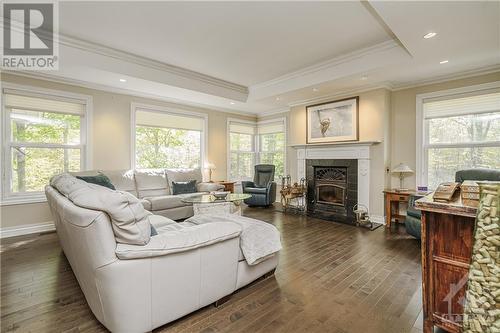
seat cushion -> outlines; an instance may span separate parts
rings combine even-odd
[[[254,194],[261,194],[265,195],[267,190],[266,188],[249,187],[245,187],[245,193]]]
[[[198,194],[183,194],[181,195],[169,195],[153,197],[149,197],[143,198],[151,203],[151,210],[153,211],[169,209],[180,207],[189,206],[192,204],[183,202],[182,199],[187,197],[191,195],[200,195]]]
[[[144,169],[140,170],[135,170],[135,179],[139,198],[170,195],[169,187],[168,187],[166,175],[164,169]]]

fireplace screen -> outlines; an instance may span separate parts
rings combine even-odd
[[[333,204],[334,205],[345,206],[345,187],[331,184],[323,184],[317,186],[317,191],[316,196],[319,203]]]

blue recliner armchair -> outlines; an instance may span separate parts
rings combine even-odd
[[[261,164],[259,165],[255,165],[254,181],[242,181],[242,185],[243,193],[250,194],[253,196],[252,197],[243,201],[250,206],[269,206],[274,203],[276,196],[276,184],[274,181],[275,165]]]
[[[407,233],[418,239],[422,238],[421,237],[421,211],[415,208],[415,201],[419,199],[421,196],[415,194],[410,196],[409,200],[408,205],[407,215],[405,221],[405,225]],[[455,175],[455,181],[460,183],[466,180],[489,181],[500,181],[500,170],[490,169],[481,169],[469,169],[457,171]]]

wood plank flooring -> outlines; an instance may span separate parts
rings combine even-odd
[[[283,249],[275,276],[256,282],[234,294],[229,301],[217,308],[209,306],[155,330],[154,332],[332,332],[338,333],[357,332],[365,333],[374,332],[421,332],[421,279],[419,242],[404,233],[404,228],[391,233],[381,228],[371,232],[367,230],[297,215],[285,215],[273,209],[245,208],[244,215],[263,220],[273,224],[282,232]],[[62,252],[55,233],[25,236],[1,240],[1,332],[106,332],[105,328],[95,319],[88,306],[67,261]]]

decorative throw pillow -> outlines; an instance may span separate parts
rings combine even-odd
[[[196,187],[196,180],[190,180],[192,181],[184,182],[172,182],[172,192],[174,195],[181,194],[193,193],[197,192]]]
[[[113,190],[117,190],[116,189],[107,176],[103,174],[97,174],[99,175],[91,176],[77,176],[75,177],[88,183],[90,183],[95,184],[109,188]]]

